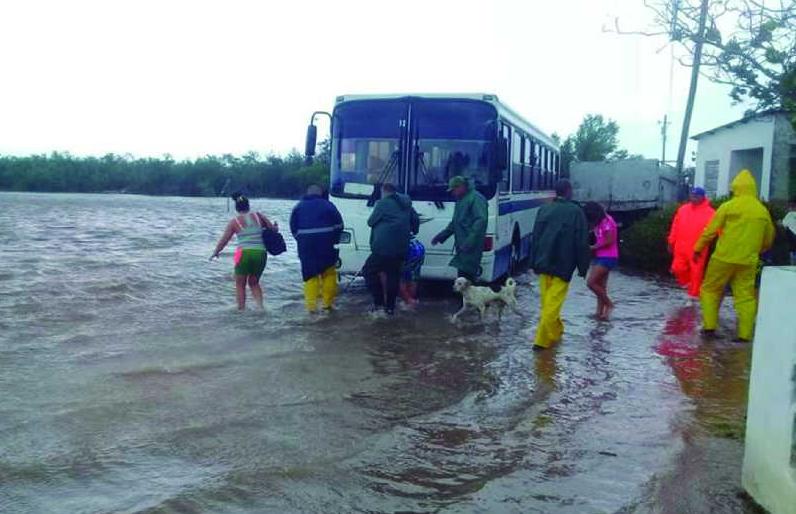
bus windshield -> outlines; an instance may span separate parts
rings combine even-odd
[[[409,193],[414,200],[446,201],[451,199],[446,187],[450,178],[459,175],[467,177],[475,187],[488,198],[494,196],[496,188],[490,157],[492,144],[495,140],[497,112],[492,105],[481,101],[446,99],[423,99],[406,97],[392,100],[358,100],[339,105],[334,111],[332,136],[331,193],[336,196],[355,198],[369,198],[374,192],[374,185],[390,182]]]
[[[333,128],[331,177],[331,192],[337,196],[360,197],[369,197],[373,191],[373,184],[391,182],[398,184],[400,180],[400,152],[402,133],[407,111],[407,104],[403,101],[359,101],[341,105],[335,110]]]
[[[415,147],[415,164],[409,174],[408,192],[413,199],[435,201],[448,200],[447,185],[450,178],[459,175],[467,177],[476,188],[489,198],[495,194],[495,185],[490,172],[490,147],[496,133],[496,111],[491,105],[480,102],[461,100],[418,100],[412,107],[412,130]]]

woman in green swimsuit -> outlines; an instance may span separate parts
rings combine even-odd
[[[259,281],[266,264],[267,256],[262,237],[262,228],[266,227],[273,230],[278,230],[278,225],[269,221],[264,215],[258,212],[251,213],[248,199],[244,196],[236,193],[232,196],[238,215],[229,222],[210,259],[217,258],[234,235],[237,240],[237,246],[234,254],[237,304],[240,311],[245,309],[247,283],[258,308],[263,309],[263,294]]]

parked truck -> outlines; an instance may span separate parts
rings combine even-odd
[[[651,210],[659,208],[666,204],[678,201],[682,188],[680,179],[674,167],[666,165],[655,159],[630,159],[617,161],[581,162],[572,163],[570,171],[570,179],[573,185],[574,200],[580,203],[595,201],[600,203],[619,221],[626,224],[642,216]]]

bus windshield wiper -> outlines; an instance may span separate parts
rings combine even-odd
[[[374,185],[374,189],[367,203],[368,207],[372,207],[380,197],[380,190],[387,179],[398,166],[400,159],[400,150],[395,150],[391,155],[390,159],[380,173]]]
[[[426,184],[431,187],[435,187],[437,185],[431,183],[428,169],[425,163],[424,154],[420,149],[419,145],[415,145],[415,168],[421,173]],[[434,200],[433,203],[439,210],[444,210],[445,206],[443,202],[439,200]],[[413,186],[418,187],[418,183]]]

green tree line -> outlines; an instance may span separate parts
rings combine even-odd
[[[25,156],[0,155],[0,190],[42,192],[81,192],[85,193],[114,192],[155,195],[198,196],[212,196],[227,195],[234,191],[241,191],[250,196],[293,198],[300,196],[309,184],[316,183],[326,186],[329,174],[327,144],[322,143],[318,158],[313,164],[307,165],[300,154],[293,152],[283,156],[275,155],[261,156],[253,151],[240,157],[227,154],[220,156],[207,156],[193,160],[174,160],[168,155],[158,158],[139,158],[110,154],[100,157],[78,157],[65,153]]]

